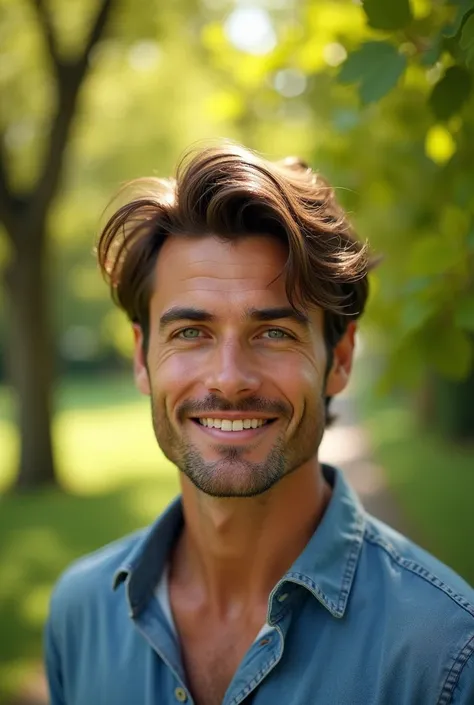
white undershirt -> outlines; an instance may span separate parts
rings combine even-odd
[[[167,563],[155,590],[155,596],[174,634],[177,636],[177,631],[172,614],[169,595],[169,583],[168,579],[169,567]],[[267,623],[265,623],[257,635],[255,641],[260,639],[272,630],[272,627]]]

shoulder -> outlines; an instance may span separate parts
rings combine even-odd
[[[443,605],[447,611],[461,611],[467,620],[471,620],[474,629],[474,589],[453,570],[415,543],[395,530],[373,517],[368,516],[364,538],[364,546],[368,558],[397,582],[397,590],[408,588],[425,600],[435,600],[438,606]]]
[[[142,529],[107,545],[75,561],[61,574],[54,587],[51,598],[50,607],[50,619],[54,622],[63,621],[66,615],[73,616],[86,607],[91,605],[91,600],[97,603],[113,595],[113,587],[114,577],[121,566],[123,566],[132,550],[140,541],[146,533],[147,529]]]
[[[411,680],[423,683],[423,688],[434,688],[439,695],[437,702],[449,704],[471,702],[474,689],[474,590],[458,574],[415,543],[380,521],[368,515],[362,550],[356,576],[359,587],[354,607],[361,609],[370,605],[368,622],[398,654],[404,654],[404,663]]]

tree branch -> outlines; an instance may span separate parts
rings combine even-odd
[[[61,61],[59,55],[58,46],[52,23],[47,8],[45,7],[44,0],[33,0],[41,26],[43,30],[43,35],[46,42],[53,65],[56,71]]]
[[[4,137],[3,133],[0,133],[0,219],[4,224],[6,230],[12,241],[14,229],[13,225],[15,205],[15,199],[10,190],[6,161],[6,156],[4,144]]]
[[[116,0],[102,0],[84,48],[79,58],[71,62],[63,62],[59,60],[56,64],[58,84],[58,105],[52,125],[49,142],[45,157],[44,168],[32,195],[33,208],[32,217],[38,224],[44,222],[50,204],[57,190],[65,151],[71,127],[75,115],[79,92],[88,70],[90,53],[102,36],[104,31],[113,5]],[[44,0],[35,0],[41,7]]]
[[[101,8],[100,7],[88,38],[83,55],[84,60],[88,60],[91,51],[103,35],[114,0],[102,0]]]

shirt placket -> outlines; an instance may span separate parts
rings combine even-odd
[[[185,703],[193,705],[193,700],[185,681],[185,677],[180,657],[179,648],[176,638],[170,633],[164,616],[155,600],[151,600],[147,607],[133,620],[135,626],[161,660],[161,668],[168,670],[167,678],[156,678],[156,674],[150,674],[150,682],[160,681],[154,702],[161,702],[163,697],[165,702]]]
[[[281,617],[278,622],[272,625],[273,629],[260,639],[254,643],[241,664],[230,685],[223,701],[223,705],[238,705],[243,702],[251,695],[255,693],[283,657],[285,635],[288,629],[292,613],[288,610]]]

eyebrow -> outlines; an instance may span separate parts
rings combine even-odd
[[[291,320],[300,325],[307,328],[309,325],[309,319],[307,315],[300,311],[296,310],[289,306],[277,307],[259,309],[251,307],[244,310],[243,315],[244,320],[248,319],[259,322],[268,322],[276,320],[287,319]],[[161,316],[159,324],[160,331],[162,331],[171,324],[182,321],[205,322],[214,322],[217,318],[215,315],[203,309],[199,309],[194,307],[172,307]]]

